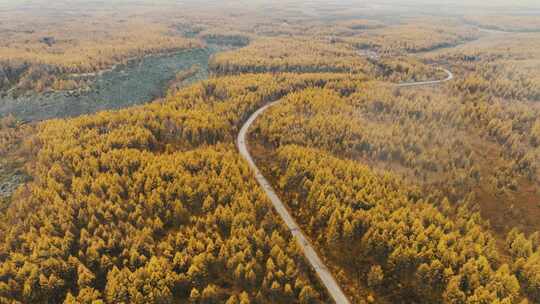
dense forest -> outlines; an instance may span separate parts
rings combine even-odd
[[[276,146],[293,143],[322,148],[337,154],[368,161],[387,169],[394,169],[417,182],[425,183],[433,191],[454,199],[462,198],[472,191],[481,196],[486,193],[497,194],[494,199],[509,206],[526,186],[534,186],[538,180],[538,171],[540,164],[536,148],[537,112],[527,107],[506,107],[502,104],[464,100],[445,97],[426,90],[418,92],[393,88],[383,84],[359,82],[358,87],[351,83],[334,85],[331,89],[306,90],[289,95],[283,102],[260,120],[260,131],[263,142]],[[538,210],[536,206],[515,206],[512,217],[521,221],[529,221],[523,226],[540,228],[531,211]],[[508,129],[503,127],[509,115],[521,124],[519,130]],[[508,221],[508,213],[492,224],[501,225]]]
[[[533,202],[540,194],[534,190],[537,184],[538,154],[526,154],[523,160],[488,141],[498,141],[493,137],[492,124],[480,125],[474,119],[478,114],[471,105],[455,106],[461,104],[457,98],[444,100],[425,92],[402,92],[377,83],[361,85],[354,94],[349,83],[345,88],[331,83],[324,88],[309,89],[291,94],[259,121],[255,131],[255,141],[262,143],[262,150],[269,150],[261,160],[266,166],[292,207],[299,208],[297,218],[305,220],[305,226],[320,243],[322,248],[336,248],[333,244],[320,239],[330,233],[330,229],[345,230],[344,218],[352,223],[354,219],[344,215],[359,210],[361,221],[372,222],[363,214],[379,201],[384,201],[382,208],[390,212],[389,198],[375,198],[370,186],[354,191],[347,186],[357,182],[357,178],[340,176],[332,181],[326,168],[337,168],[337,164],[322,165],[316,162],[329,153],[370,164],[378,172],[393,171],[404,178],[405,183],[419,186],[413,197],[413,202],[439,208],[453,223],[466,222],[477,233],[485,233],[483,237],[474,236],[475,241],[491,239],[491,243],[480,246],[496,256],[492,257],[498,267],[505,258],[498,258],[496,238],[505,239],[505,232],[516,226],[533,232],[539,229],[537,219],[539,208],[522,200],[532,186]],[[354,264],[342,263],[369,250],[360,246],[345,256],[346,249],[332,249],[326,253],[330,259],[335,259],[339,270],[356,269],[343,280],[367,284],[369,262]],[[302,149],[297,146],[290,148],[289,144],[300,144],[306,147],[316,147],[329,152],[316,152],[311,165],[308,156],[301,154],[297,158],[322,172],[303,171],[297,168],[297,163],[278,160]],[[412,271],[420,271],[421,262],[416,261],[404,274],[405,278],[397,279],[392,265],[384,265],[397,283],[403,285]],[[343,245],[357,244],[360,240],[369,241],[372,235],[363,239],[366,228],[357,228],[358,223],[346,228],[361,231],[354,240],[343,237]],[[443,284],[437,293],[429,295],[436,301],[444,300],[447,285]],[[486,157],[480,149],[479,142],[501,153]],[[417,291],[413,294],[394,294],[395,298],[406,297],[427,298],[426,294]],[[490,235],[483,219],[490,219],[495,235]],[[423,279],[404,290],[410,291],[422,287]],[[474,298],[475,290],[462,290],[464,294]],[[462,265],[456,264],[451,273],[458,274]],[[365,258],[386,256],[369,252]],[[486,134],[464,135],[468,132],[478,132],[485,130]],[[531,278],[538,274],[533,275],[522,280],[527,287]],[[385,252],[390,257],[396,248],[390,248]],[[398,237],[389,237],[388,242],[398,241]],[[433,229],[429,221],[423,229]],[[352,163],[346,163],[343,168],[351,169]],[[275,156],[272,151],[276,147],[288,147],[278,149]],[[336,223],[339,227],[329,228],[330,223]],[[465,235],[457,238],[467,243]],[[380,215],[382,211],[374,209],[374,214]],[[396,219],[393,223],[400,224],[402,220]],[[418,251],[412,256],[423,256]],[[345,194],[336,194],[341,189]],[[434,237],[426,236],[432,242]],[[392,230],[384,230],[385,235]],[[381,294],[388,294],[388,289]]]
[[[501,264],[493,237],[486,233],[479,215],[471,212],[466,205],[453,210],[447,200],[438,201],[422,198],[418,189],[408,187],[389,174],[379,175],[373,173],[369,168],[354,162],[337,159],[315,150],[293,146],[283,146],[276,152],[274,172],[277,184],[296,214],[330,260],[334,262],[339,272],[344,273],[344,281],[352,280],[351,291],[362,290],[364,286],[387,295],[392,303],[404,298],[415,302],[436,303],[442,301],[446,303],[498,303],[514,303],[519,295],[519,283],[507,264]]]
[[[309,8],[296,2],[289,5],[232,3],[203,10],[189,3],[181,13],[170,3],[157,8],[141,6],[125,12],[90,10],[79,22],[66,14],[52,21],[38,18],[29,23],[20,12],[0,22],[0,35],[7,43],[0,48],[0,90],[41,91],[80,88],[86,80],[70,82],[75,74],[95,73],[135,58],[216,44],[227,45],[227,50],[214,54],[208,65],[209,78],[186,87],[180,84],[203,67],[195,65],[172,78],[164,97],[148,104],[64,119],[28,122],[11,115],[0,117],[0,303],[332,303],[330,295],[268,198],[234,144],[240,128],[256,110],[275,101],[254,123],[248,137],[249,149],[259,167],[352,303],[540,304],[540,51],[536,20],[508,15],[424,16],[389,11],[358,14],[358,10],[331,3]],[[444,67],[452,71],[455,79],[429,86],[405,87],[399,84],[445,79]]]
[[[164,102],[118,112],[110,112],[68,120],[55,120],[41,123],[37,137],[39,151],[33,160],[31,174],[34,181],[15,193],[12,202],[2,216],[1,283],[0,295],[6,304],[10,299],[26,303],[91,303],[96,300],[112,303],[168,303],[178,298],[205,303],[228,301],[235,303],[252,299],[262,302],[292,302],[310,303],[324,300],[324,292],[320,289],[291,239],[271,210],[263,194],[256,187],[246,164],[241,161],[230,144],[243,117],[265,102],[302,87],[321,85],[330,80],[346,78],[338,75],[244,75],[213,80],[196,85],[171,96]]]
[[[439,48],[455,46],[478,38],[479,34],[478,30],[474,28],[464,26],[459,22],[455,20],[447,18],[413,18],[401,24],[379,27],[371,31],[358,33],[345,38],[346,40],[359,48],[377,50],[378,53],[396,55],[396,54],[425,52]],[[359,28],[353,23],[348,27],[355,29]]]
[[[330,38],[315,41],[311,39],[304,40],[297,38],[268,38],[256,40],[246,47],[238,50],[219,53],[215,56],[210,64],[211,71],[218,75],[246,73],[285,72],[307,73],[314,72],[328,72],[347,73],[365,75],[379,79],[396,82],[405,81],[420,81],[443,78],[445,74],[413,58],[402,57],[396,58],[373,58],[359,50],[349,43],[334,41]]]

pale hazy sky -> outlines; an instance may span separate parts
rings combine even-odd
[[[208,1],[226,4],[238,3],[251,4],[283,4],[292,2],[298,4],[304,3],[311,6],[318,3],[326,3],[364,5],[394,5],[416,6],[439,7],[443,13],[446,8],[455,8],[459,7],[468,8],[499,8],[503,7],[512,9],[534,8],[537,14],[540,7],[540,0],[328,0],[245,0],[150,0],[105,0],[101,1],[97,0],[0,0],[0,7],[7,5],[9,7],[25,6],[29,4],[53,7],[59,4],[63,5],[67,4],[70,6],[88,3],[96,4],[103,3],[102,5],[113,4],[147,3],[157,5],[161,2],[162,3],[174,4],[180,6],[184,3],[188,2],[191,4],[200,5],[202,9]]]
[[[388,4],[411,5],[420,5],[439,6],[442,8],[451,6],[476,7],[487,7],[491,8],[496,7],[505,7],[512,8],[529,7],[540,8],[540,0],[343,0],[331,1],[337,3],[341,2],[346,3],[373,4]],[[287,0],[279,0],[283,2],[287,2]],[[309,0],[305,2],[314,2]]]
[[[479,6],[540,6],[540,0],[345,0],[342,2],[361,3],[366,4],[371,3],[375,4],[382,3],[417,4],[440,5],[459,5],[470,6],[470,5]],[[0,0],[0,3],[19,3],[46,2],[52,3],[56,0]],[[63,2],[79,3],[92,2],[98,2],[100,1],[84,0],[72,0],[68,1],[60,1]],[[129,3],[131,0],[108,0],[104,3],[119,2]],[[191,1],[198,2],[202,4],[206,1],[194,0],[184,0],[176,2],[187,2]],[[271,0],[262,1],[258,0],[254,0],[251,2],[274,2]],[[224,0],[221,2],[235,2],[235,0]],[[278,0],[275,2],[289,2],[286,0]],[[153,0],[145,0],[148,2],[160,2]],[[306,0],[305,3],[315,2],[311,0]],[[140,0],[135,0],[132,2],[144,2]],[[295,0],[293,1],[297,3],[303,1]],[[342,1],[334,1],[338,3]]]
[[[441,5],[460,5],[464,6],[489,7],[497,6],[514,7],[520,7],[527,6],[536,7],[540,7],[540,0],[437,0],[433,1],[423,0],[414,0],[417,2],[429,4],[434,5],[440,4]],[[403,0],[398,0],[401,1],[407,2],[409,1]]]

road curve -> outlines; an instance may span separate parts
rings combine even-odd
[[[309,240],[304,234],[281,200],[280,200],[272,186],[268,181],[261,173],[248,150],[246,136],[250,127],[253,123],[264,111],[280,102],[279,100],[267,104],[260,108],[251,115],[242,127],[237,137],[237,147],[241,156],[247,161],[254,174],[257,181],[268,197],[279,215],[285,223],[299,245],[308,261],[317,274],[320,280],[327,290],[332,299],[338,304],[351,304],[333,276],[315,251]],[[444,79],[440,80],[410,83],[404,83],[396,84],[397,87],[425,86],[430,85],[439,84],[453,79],[453,75],[448,69],[441,69],[447,73],[448,77]]]
[[[446,79],[439,80],[425,81],[421,82],[401,83],[395,85],[398,87],[402,87],[421,86],[425,86],[438,84],[452,80],[454,76],[452,72],[444,68],[440,69],[445,72],[447,75]]]

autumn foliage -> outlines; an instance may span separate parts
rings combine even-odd
[[[209,63],[211,78],[184,88],[173,85],[199,70],[196,66],[177,74],[166,97],[149,104],[77,117],[26,124],[10,116],[0,119],[0,164],[20,164],[29,180],[0,202],[0,303],[327,303],[331,301],[288,230],[275,212],[234,145],[239,130],[252,113],[270,102],[277,101],[253,125],[247,141],[257,163],[353,303],[536,303],[540,301],[540,190],[540,92],[538,35],[531,32],[483,40],[488,34],[457,19],[403,18],[394,22],[348,17],[319,20],[290,18],[290,11],[278,16],[259,17],[239,9],[238,13],[216,19],[205,15],[173,26],[136,20],[118,22],[116,31],[105,31],[104,24],[87,27],[81,22],[70,35],[51,38],[45,31],[16,33],[0,51],[0,89],[65,90],[81,86],[74,74],[93,73],[147,55],[203,46],[201,41],[232,45],[236,48],[216,54]],[[457,76],[453,81],[426,88],[398,87],[398,83],[441,79],[447,76],[439,67],[448,67]],[[498,27],[515,31],[529,29],[534,21],[508,18]],[[488,17],[467,21],[492,27]]]

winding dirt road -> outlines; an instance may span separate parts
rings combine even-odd
[[[246,136],[250,127],[257,118],[259,116],[270,107],[277,104],[281,101],[279,100],[267,104],[255,111],[243,125],[237,137],[237,145],[240,155],[246,160],[253,171],[256,179],[259,184],[263,189],[279,215],[285,223],[289,230],[296,240],[299,246],[303,251],[305,256],[317,274],[320,280],[327,290],[334,302],[338,304],[349,304],[350,302],[329,270],[320,258],[309,240],[295,221],[268,181],[261,173],[248,150]],[[448,77],[444,79],[440,80],[410,83],[404,83],[396,84],[397,87],[403,87],[424,86],[438,84],[451,80],[454,76],[448,69],[441,69],[447,73]]]
[[[425,86],[439,84],[448,81],[453,80],[454,76],[452,72],[444,68],[440,69],[445,72],[447,74],[447,78],[440,80],[425,81],[421,82],[402,83],[396,84],[396,86],[401,87],[406,87],[421,86]]]
[[[246,137],[249,128],[259,115],[267,109],[281,101],[279,100],[270,103],[264,106],[251,115],[242,127],[237,138],[237,144],[240,154],[248,163],[255,175],[256,180],[263,189],[281,218],[285,223],[309,262],[335,302],[339,304],[346,304],[350,303],[346,296],[335,279],[319,257],[308,239],[304,234],[283,203],[279,198],[270,184],[267,180],[261,173],[254,161],[247,148],[247,142]]]

